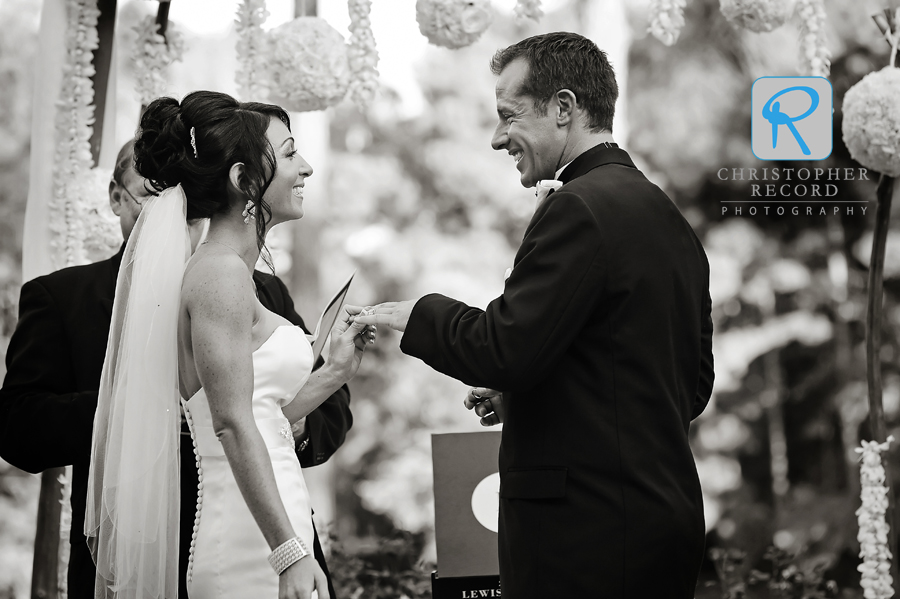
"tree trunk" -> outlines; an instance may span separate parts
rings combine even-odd
[[[65,476],[65,468],[52,468],[42,474],[34,549],[31,592],[31,599],[57,599],[60,595],[59,551],[60,547],[60,524],[62,509],[62,481]]]

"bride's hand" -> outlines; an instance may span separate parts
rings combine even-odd
[[[279,599],[310,599],[314,590],[318,593],[318,597],[325,599],[329,596],[326,577],[311,553],[288,567],[279,577]]]
[[[338,372],[339,378],[345,382],[352,378],[358,370],[364,350],[367,344],[375,342],[375,326],[357,322],[350,322],[350,314],[345,306],[342,310],[341,314],[331,332],[331,338],[328,359],[328,364]]]

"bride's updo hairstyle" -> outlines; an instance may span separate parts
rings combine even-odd
[[[239,200],[243,206],[249,198],[254,204],[258,246],[262,249],[265,238],[265,226],[271,218],[271,209],[262,198],[275,173],[276,156],[266,134],[272,118],[278,119],[290,129],[289,117],[283,109],[275,105],[252,102],[241,103],[225,93],[198,90],[187,95],[181,102],[169,97],[158,98],[151,103],[142,116],[134,147],[135,169],[158,192],[181,183],[187,198],[187,220],[206,218],[229,211],[230,203],[227,191],[229,171],[233,164],[240,162],[245,166],[238,186],[245,197]]]

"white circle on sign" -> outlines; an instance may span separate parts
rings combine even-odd
[[[477,521],[484,527],[493,532],[498,532],[499,510],[499,500],[500,480],[499,471],[486,477],[477,484],[472,494],[471,504],[473,513]]]

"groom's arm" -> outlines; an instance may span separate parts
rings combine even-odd
[[[343,443],[352,424],[352,416],[349,405],[350,401],[350,394],[348,386],[344,385],[318,407],[305,417],[306,434],[297,445],[297,453],[302,467],[308,467],[318,465],[328,460]],[[308,333],[303,320],[296,311],[292,300],[285,285],[277,276],[266,277],[260,288],[259,299],[267,308],[282,316]],[[324,361],[320,356],[315,368],[321,367]],[[263,279],[256,274],[258,281]]]
[[[97,391],[73,393],[74,380],[70,358],[66,351],[65,327],[54,299],[38,279],[27,283],[22,287],[19,306],[19,320],[8,347],[6,358],[7,371],[0,393],[0,457],[22,470],[34,473],[50,468],[73,464],[73,458],[89,454],[94,414],[97,402]]]
[[[403,352],[421,359],[437,370],[470,385],[510,391],[532,387],[547,375],[584,327],[603,291],[607,260],[603,259],[605,237],[591,211],[580,196],[560,190],[553,195],[553,200],[542,205],[528,229],[502,296],[492,301],[484,311],[435,293],[419,299],[411,313],[400,346]]]
[[[691,419],[697,418],[707,406],[710,399],[714,381],[714,365],[712,349],[713,324],[711,316],[711,299],[708,288],[705,293],[701,314],[701,332],[700,339],[701,343],[700,366],[700,372],[698,380],[698,386],[693,408]]]

